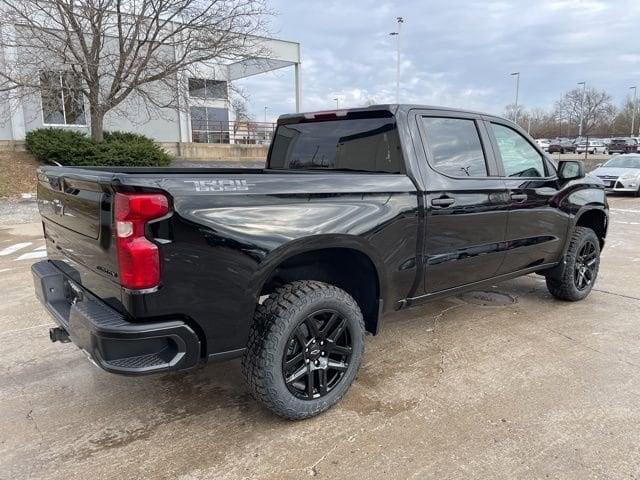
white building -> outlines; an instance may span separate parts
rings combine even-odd
[[[151,115],[133,102],[128,103],[126,114],[113,111],[106,114],[104,125],[105,130],[129,131],[146,135],[160,142],[193,143],[245,143],[248,137],[259,138],[265,136],[270,128],[257,122],[235,124],[229,101],[229,82],[283,68],[294,67],[294,83],[291,87],[296,101],[296,112],[300,109],[301,93],[300,43],[269,38],[263,38],[264,50],[269,52],[269,58],[261,58],[226,64],[221,62],[212,67],[202,68],[197,78],[184,78],[180,83],[184,89],[180,98],[186,99],[186,108],[162,109]],[[46,88],[41,88],[40,93],[25,98],[0,101],[0,141],[23,141],[27,132],[44,127],[69,128],[89,132],[90,126],[87,102],[79,95],[73,95],[73,80],[67,72],[40,72],[40,85],[46,84]],[[3,51],[0,47],[0,63],[16,52]]]

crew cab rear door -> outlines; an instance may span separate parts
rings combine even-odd
[[[426,225],[424,243],[424,253],[425,291],[427,295],[491,278],[499,269],[505,255],[501,245],[505,238],[508,212],[508,197],[504,181],[499,177],[490,142],[483,122],[479,115],[436,110],[418,110],[415,115],[426,159],[420,164],[426,190],[425,195]]]

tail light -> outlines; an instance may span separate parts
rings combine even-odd
[[[164,216],[170,211],[167,197],[161,194],[133,194],[115,193],[114,212],[116,232],[116,243],[120,282],[123,287],[130,289],[148,289],[158,286],[160,279],[160,260],[157,246],[145,237],[145,226],[148,221]]]

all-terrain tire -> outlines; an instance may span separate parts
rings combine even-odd
[[[546,275],[546,284],[549,291],[553,296],[561,300],[570,301],[578,301],[584,299],[590,292],[596,280],[599,268],[600,256],[600,245],[598,237],[592,229],[584,227],[576,227],[573,232],[565,258],[565,266],[559,271],[555,269],[550,273]],[[576,284],[576,265],[578,261],[578,257],[583,247],[587,242],[591,242],[595,247],[595,262],[593,268],[592,277],[589,284],[580,290]]]
[[[328,409],[338,402],[347,391],[355,378],[363,357],[365,329],[362,313],[357,303],[348,293],[332,285],[317,281],[295,281],[276,290],[257,309],[250,331],[247,349],[242,360],[242,371],[253,397],[277,415],[292,420],[305,419],[316,415]],[[347,368],[337,384],[326,395],[311,399],[302,399],[295,396],[287,387],[282,369],[283,357],[286,353],[292,333],[308,316],[324,309],[330,309],[339,313],[347,322],[352,344],[352,351]]]

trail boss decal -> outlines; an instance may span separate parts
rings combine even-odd
[[[197,192],[223,192],[244,191],[248,191],[250,187],[256,185],[248,183],[243,179],[214,179],[210,180],[186,180],[183,182],[192,184]]]

